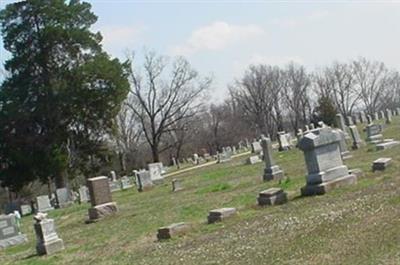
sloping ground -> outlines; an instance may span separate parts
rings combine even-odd
[[[113,193],[114,200],[118,203],[120,210],[119,214],[94,224],[84,224],[89,204],[52,211],[49,216],[55,218],[58,232],[65,243],[66,250],[50,257],[39,257],[35,255],[35,242],[32,217],[23,218],[23,232],[28,234],[29,243],[0,251],[0,264],[400,264],[400,147],[377,152],[371,145],[352,153],[354,157],[344,162],[351,168],[361,168],[365,173],[354,186],[344,188],[323,196],[303,198],[299,197],[299,188],[305,184],[305,167],[302,153],[297,150],[275,154],[277,161],[290,180],[280,184],[276,182],[263,183],[261,179],[264,164],[242,165],[246,157],[238,158],[227,164],[204,167],[173,177],[182,179],[185,190],[177,193],[171,193],[170,180],[148,192],[140,193],[134,190]],[[281,186],[290,193],[290,203],[280,206],[263,208],[256,206],[256,198],[259,191],[272,186]],[[158,227],[181,221],[190,222],[193,228],[186,236],[166,242],[157,242],[155,236]],[[238,207],[239,215],[223,223],[211,225],[205,224],[208,210],[222,207]],[[393,157],[392,165],[384,172],[371,172],[371,162],[380,157]],[[400,139],[400,118],[395,116],[394,124],[384,130],[385,138]]]

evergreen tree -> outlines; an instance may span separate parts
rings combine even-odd
[[[38,178],[45,182],[50,178],[55,179],[57,188],[65,186],[65,178],[68,167],[74,159],[82,162],[73,164],[78,167],[83,166],[85,160],[92,159],[102,151],[104,136],[113,129],[113,120],[129,90],[129,84],[127,78],[126,64],[122,64],[116,59],[112,59],[102,50],[100,33],[91,33],[90,28],[98,19],[91,11],[91,5],[77,0],[27,0],[7,5],[0,13],[1,32],[5,49],[11,53],[11,58],[4,65],[9,75],[0,86],[0,179],[4,185],[18,191],[24,184]]]
[[[336,126],[335,122],[335,118],[337,113],[337,110],[332,99],[330,97],[326,96],[321,96],[318,100],[318,104],[315,110],[316,118],[318,121],[322,121],[326,124],[332,126]]]

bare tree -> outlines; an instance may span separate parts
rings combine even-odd
[[[290,119],[293,130],[296,131],[300,128],[300,125],[304,125],[309,114],[306,110],[310,110],[310,104],[308,95],[308,91],[310,87],[311,82],[310,77],[307,73],[305,67],[290,63],[285,70],[286,81],[283,87],[284,93],[285,104],[288,110],[288,115]]]
[[[174,130],[174,125],[181,121],[193,118],[203,103],[203,96],[210,86],[211,82],[210,78],[200,79],[198,74],[184,58],[177,58],[172,65],[171,75],[168,77],[163,76],[167,70],[168,60],[164,57],[158,56],[153,53],[146,53],[144,60],[143,69],[144,73],[143,75],[134,68],[133,64],[134,60],[134,56],[131,57],[131,69],[130,74],[132,102],[128,105],[138,119],[142,127],[145,138],[151,149],[153,161],[158,163],[160,153],[171,147],[168,146],[161,148],[162,137],[166,134]]]
[[[371,114],[382,108],[385,103],[383,102],[381,97],[387,92],[390,74],[384,63],[375,61],[369,61],[364,58],[360,58],[357,60],[353,61],[353,72],[357,83],[356,84],[359,88],[361,95],[361,99],[368,113]]]

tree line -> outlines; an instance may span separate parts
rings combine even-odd
[[[90,4],[76,0],[29,0],[7,5],[0,13],[1,32],[5,48],[12,56],[4,65],[5,73],[0,89],[0,180],[2,185],[16,192],[37,179],[46,184],[54,182],[56,187],[64,187],[68,179],[72,180],[82,175],[87,177],[104,172],[110,164],[122,174],[130,174],[131,170],[143,167],[149,162],[181,160],[195,153],[207,153],[214,154],[226,146],[237,145],[240,141],[249,140],[264,134],[274,138],[279,131],[295,132],[307,124],[321,120],[332,125],[336,112],[348,117],[362,110],[370,114],[383,109],[399,107],[400,76],[398,71],[387,67],[381,62],[360,58],[346,62],[336,62],[329,66],[310,72],[302,65],[291,63],[283,67],[261,64],[249,66],[242,76],[231,82],[228,95],[222,103],[216,104],[209,103],[213,87],[213,78],[199,74],[184,57],[170,58],[151,52],[144,53],[142,63],[137,63],[137,56],[134,52],[122,61],[111,57],[102,49],[100,32],[91,32],[90,27],[98,20],[91,10]]]

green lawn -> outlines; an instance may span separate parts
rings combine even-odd
[[[247,156],[234,159],[230,163],[214,165],[183,173],[173,177],[182,179],[185,190],[175,193],[171,192],[171,179],[166,179],[165,183],[147,192],[139,193],[134,189],[113,193],[113,198],[119,206],[119,214],[93,224],[84,224],[89,204],[76,205],[66,209],[59,209],[48,213],[55,221],[59,235],[64,241],[66,249],[56,255],[40,257],[36,256],[32,216],[23,217],[22,229],[29,239],[28,243],[0,251],[0,264],[250,264],[400,264],[400,156],[400,147],[378,152],[371,145],[352,152],[353,157],[344,162],[350,168],[361,168],[364,173],[356,185],[344,187],[323,196],[300,198],[300,189],[305,183],[306,171],[302,152],[296,149],[286,152],[274,152],[276,160],[289,179],[281,183],[273,182],[263,183],[262,178],[264,164],[244,165]],[[256,204],[256,197],[260,190],[281,185],[289,194],[289,201],[286,205],[260,208]],[[156,228],[178,222],[190,222],[193,229],[183,237],[163,242],[156,242]],[[237,216],[222,223],[210,225],[206,224],[206,218],[209,210],[223,207],[236,207],[239,211]],[[393,157],[392,165],[384,172],[371,172],[371,162],[380,157]],[[394,121],[383,133],[386,138],[400,139],[400,117],[394,117]],[[361,135],[365,140],[365,134],[359,126]]]

